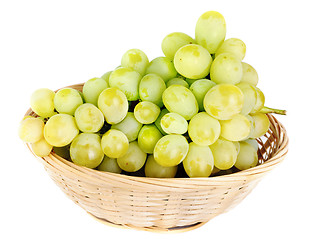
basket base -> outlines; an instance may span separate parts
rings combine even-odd
[[[165,228],[153,227],[139,227],[124,225],[116,224],[109,221],[108,220],[97,217],[92,214],[88,212],[89,215],[96,220],[108,226],[109,226],[126,229],[131,229],[145,231],[161,233],[173,233],[186,232],[200,227],[204,225],[207,222],[200,222],[190,225],[175,227],[169,228],[163,229]]]

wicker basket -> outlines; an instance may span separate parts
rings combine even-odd
[[[187,231],[200,226],[216,216],[229,210],[243,200],[259,182],[261,178],[283,160],[288,150],[288,139],[285,129],[272,115],[268,115],[271,125],[270,129],[263,138],[258,139],[259,147],[259,165],[250,169],[230,174],[207,178],[178,178],[166,179],[139,177],[103,172],[79,166],[59,156],[52,152],[49,156],[42,158],[38,157],[50,176],[67,196],[98,220],[111,225],[151,231]],[[83,84],[68,86],[80,90]],[[34,115],[31,109],[25,115]]]

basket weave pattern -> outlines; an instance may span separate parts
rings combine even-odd
[[[207,178],[178,178],[166,179],[139,177],[103,172],[79,166],[59,156],[52,152],[49,156],[42,158],[38,157],[51,178],[68,197],[90,214],[106,223],[143,230],[164,231],[183,229],[189,230],[208,221],[216,216],[229,210],[243,200],[259,182],[261,178],[283,160],[288,150],[288,139],[285,129],[272,115],[268,115],[271,126],[265,136],[258,140],[259,146],[259,165],[250,169],[226,175]],[[80,90],[83,84],[68,86]],[[29,110],[26,115],[34,115],[33,111]]]

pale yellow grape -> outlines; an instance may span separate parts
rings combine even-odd
[[[190,89],[196,98],[199,107],[199,111],[204,111],[203,100],[205,96],[209,89],[216,85],[216,83],[210,80],[206,79],[199,79],[191,84]]]
[[[164,108],[165,109],[162,109],[158,117],[155,121],[154,123],[155,125],[163,135],[165,135],[168,133],[164,132],[164,131],[161,126],[161,120],[164,115],[170,112],[168,110]]]
[[[218,120],[212,117],[205,112],[201,112],[197,114],[190,120],[188,128],[188,133],[193,142],[194,142],[199,145],[203,146],[207,146],[212,144],[219,138],[221,130],[221,126]]]
[[[43,138],[44,124],[44,123],[41,119],[32,117],[29,117],[24,119],[20,122],[18,134],[21,140],[27,143],[33,143],[38,141]]]
[[[256,102],[254,107],[252,111],[250,112],[253,113],[260,111],[264,106],[265,102],[265,97],[263,93],[258,87],[254,87],[256,91]]]
[[[251,131],[251,123],[249,119],[245,116],[241,114],[237,114],[232,117],[232,118],[228,120],[224,120],[220,121],[221,127],[221,137],[227,140],[232,141],[240,141],[244,140],[248,138]]]
[[[44,138],[43,138],[38,141],[31,144],[32,151],[38,156],[40,157],[44,157],[49,155],[52,150],[53,146],[48,143]]]
[[[107,88],[108,88],[108,82],[107,82],[102,78],[94,78],[90,79],[84,83],[82,91],[84,98],[85,102],[90,103],[91,103],[97,106],[98,99],[101,92]]]
[[[116,173],[121,173],[122,169],[118,166],[117,159],[113,158],[109,158],[108,156],[104,156],[104,157],[101,163],[97,168],[98,170],[107,172]]]
[[[241,82],[246,82],[254,86],[256,86],[258,83],[258,74],[256,70],[249,64],[244,62],[242,62],[242,69],[243,73],[242,75]]]
[[[44,137],[47,142],[51,145],[57,147],[62,147],[67,145],[72,142],[75,137],[79,134],[79,130],[76,125],[74,117],[70,115],[66,114],[56,114],[51,117],[46,123],[44,129]]]
[[[235,115],[241,112],[244,102],[244,97],[242,91],[237,87],[233,85],[229,84],[219,84],[209,89],[205,96],[203,103],[205,111],[210,115],[215,118],[219,120],[226,120],[231,118]]]
[[[194,79],[198,79],[206,77],[209,73],[210,67],[212,62],[212,58],[209,52],[203,47],[199,45],[195,44],[190,44],[182,47],[176,52],[174,59],[174,66],[178,73],[187,78]]]
[[[78,90],[70,88],[64,88],[56,92],[56,93],[54,97],[54,106],[57,111],[57,112],[66,114],[73,115],[78,106],[79,106],[84,103],[83,102],[82,98]]]
[[[219,139],[215,142],[215,143],[209,146],[211,150],[214,157],[214,164],[218,169],[223,170],[230,169],[235,164],[237,157],[238,152],[234,143],[230,141]]]
[[[164,167],[158,164],[155,160],[153,156],[154,155],[149,155],[146,162],[145,167],[145,175],[146,177],[159,178],[174,178],[177,172],[178,166],[168,167]]]
[[[101,129],[104,123],[104,116],[102,112],[94,105],[90,103],[85,103],[83,104],[77,108],[74,115],[76,123],[80,131],[88,133],[92,133],[97,132]]]
[[[180,78],[175,78],[168,80],[168,82],[166,83],[166,87],[168,87],[172,85],[181,85],[188,88],[189,86],[189,85],[184,79]]]
[[[161,122],[160,123],[163,130],[165,132],[169,134],[183,134],[187,132],[188,128],[188,123],[185,118],[180,115],[176,113],[167,113],[161,118]]]
[[[124,67],[120,67],[116,69],[110,74],[109,81],[109,86],[111,87],[115,87],[121,90],[126,96],[129,101],[135,101],[139,99],[139,84],[142,77],[141,76],[138,72],[130,68]]]
[[[257,112],[259,113],[256,113],[250,114],[254,122],[254,128],[250,136],[250,138],[258,138],[264,135],[268,130],[270,126],[270,122],[266,114]]]
[[[225,38],[226,34],[226,23],[223,15],[215,11],[208,11],[201,15],[198,20],[196,24],[195,31],[195,38],[198,44],[204,47],[211,53],[215,53],[218,48]]]
[[[209,177],[211,174],[214,167],[214,158],[212,152],[208,146],[200,146],[193,142],[192,141],[189,145],[189,150],[187,155],[183,161],[183,164],[185,171],[189,177]]]
[[[152,154],[154,150],[154,148],[159,139],[163,136],[158,129],[154,124],[150,124],[148,125],[144,125],[141,129],[138,135],[138,141],[137,139],[138,144],[141,149],[142,150],[147,153]]]
[[[138,136],[139,132],[142,127],[142,123],[138,122],[135,117],[133,112],[128,112],[126,116],[120,123],[112,125],[111,128],[112,129],[116,129],[121,131],[125,134],[128,139],[129,142],[136,140]]]
[[[250,144],[246,142],[240,142],[240,151],[237,157],[236,164],[235,162],[235,167],[239,169],[240,170],[245,170],[254,167],[258,164],[258,157],[257,150]]]
[[[90,168],[96,168],[102,161],[104,157],[104,154],[101,148],[101,139],[99,135],[92,133],[81,133],[74,139],[70,147],[70,153],[71,159],[74,163],[78,165],[83,166]]]
[[[110,75],[112,72],[113,71],[109,71],[105,73],[104,73],[100,78],[104,79],[107,84],[107,88],[109,85],[109,79]]]
[[[102,137],[101,142],[101,147],[105,155],[111,158],[117,158],[121,157],[125,155],[129,147],[129,142],[125,134],[122,132],[118,130],[114,129],[111,129],[105,133]]]
[[[176,77],[177,76],[177,72],[171,59],[170,59],[166,57],[157,57],[150,62],[146,70],[146,74],[153,73],[158,75],[166,82],[171,79]]]
[[[255,150],[258,151],[259,149],[259,145],[257,141],[255,140],[257,139],[248,139],[243,142],[246,142],[252,145]]]
[[[233,141],[233,143],[235,146],[237,153],[238,154],[240,149],[240,145],[239,141]],[[222,140],[224,140],[223,138]]]
[[[128,102],[125,94],[120,90],[114,87],[112,87],[104,90],[103,90],[99,96],[98,101],[98,107],[102,112],[104,116],[106,121],[110,124],[115,124],[121,122],[125,117],[128,111]]]
[[[169,135],[167,135],[162,137],[156,144],[154,150],[154,158],[159,165],[166,167],[171,167],[176,166],[183,161],[187,154],[188,153],[189,145],[186,139],[183,135],[173,134]]]
[[[166,89],[166,85],[164,81],[159,75],[151,73],[144,76],[141,80],[139,86],[139,95],[141,100],[144,101],[149,101],[161,107],[163,106],[162,97],[162,95],[165,89]]]
[[[242,67],[241,60],[240,60],[232,54],[228,53],[222,53],[215,58],[211,65],[210,72],[210,76],[211,80],[218,84],[220,83],[235,84],[239,83],[241,81],[243,73]]]
[[[118,166],[123,170],[129,172],[135,172],[139,170],[144,166],[147,156],[147,154],[141,150],[136,141],[133,141],[129,143],[129,148],[125,155],[117,159]]]
[[[179,114],[185,118],[187,120],[191,119],[197,113],[199,109],[198,104],[195,97],[191,91],[187,88],[183,86],[179,85],[172,85],[169,87],[163,92],[162,99],[165,106],[168,110],[170,112],[174,112]]]
[[[147,56],[144,52],[139,49],[131,49],[124,53],[124,54],[121,59],[121,66],[125,67],[130,68],[136,71],[142,75],[144,75],[146,71],[146,69],[149,63],[149,61]]]
[[[230,53],[236,56],[239,60],[243,60],[245,56],[246,51],[246,47],[245,43],[241,40],[237,38],[231,38],[226,40],[225,40],[218,49],[215,54],[215,57],[221,54],[222,53]]]
[[[162,50],[166,57],[167,57],[172,60],[174,59],[174,56],[178,49],[185,45],[195,43],[195,42],[191,37],[184,33],[180,32],[174,32],[169,34],[163,39],[161,47],[162,47]]]
[[[49,89],[45,88],[41,88],[33,92],[30,99],[30,105],[32,110],[38,115],[45,118],[51,117],[54,113],[54,101],[55,92]]]
[[[147,101],[142,101],[137,104],[134,109],[134,115],[137,121],[143,124],[150,124],[154,122],[158,117],[160,113],[160,108],[155,104],[151,102]]]
[[[242,92],[244,97],[244,103],[241,112],[244,115],[246,115],[253,111],[257,101],[257,96],[258,94],[254,86],[250,85],[249,83],[241,82],[236,85]]]

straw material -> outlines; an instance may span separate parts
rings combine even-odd
[[[44,166],[48,174],[67,196],[95,218],[110,225],[152,231],[187,231],[200,226],[216,216],[229,210],[242,201],[252,190],[266,173],[270,171],[284,159],[288,150],[288,139],[285,128],[272,115],[268,114],[271,125],[269,130],[263,138],[258,139],[259,147],[259,165],[250,169],[225,175],[207,178],[173,178],[163,179],[132,176],[103,172],[79,166],[57,155],[53,152],[48,156],[43,158],[37,157]],[[81,84],[68,86],[82,91],[82,83]],[[30,108],[26,115],[34,115]]]

